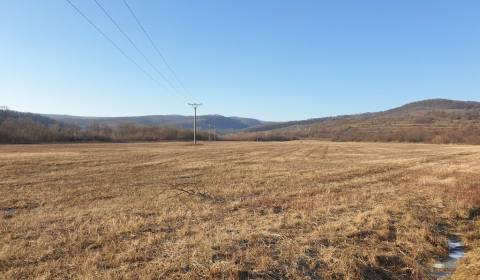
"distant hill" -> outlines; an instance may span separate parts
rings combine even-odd
[[[19,120],[38,124],[48,126],[56,124],[60,124],[60,123],[50,118],[40,115],[41,114],[27,113],[9,110],[0,110],[0,123],[2,123],[7,120],[15,120],[19,121]]]
[[[73,127],[38,114],[20,112],[8,110],[0,110],[0,143],[35,143],[46,142],[67,141],[71,141],[76,133],[77,129]]]
[[[91,141],[100,142],[124,142],[147,141],[182,140],[191,140],[193,136],[192,130],[173,127],[127,123],[120,123],[114,126],[113,125],[93,123],[91,126],[81,127],[77,125],[73,122],[69,123],[60,119],[55,119],[39,114],[27,113],[8,110],[0,110],[0,143],[19,144],[38,143],[61,142],[86,142]],[[197,135],[198,139],[208,139],[208,135],[204,132],[200,131]]]
[[[93,124],[116,126],[120,124],[134,124],[154,126],[166,126],[187,129],[191,129],[193,124],[193,116],[171,115],[154,115],[142,116],[120,117],[85,117],[65,115],[58,115],[50,114],[44,116],[57,121],[78,126],[84,128]],[[202,115],[197,117],[197,125],[199,130],[208,130],[209,126],[213,127],[214,125],[218,132],[229,132],[251,128],[262,125],[268,124],[270,123],[251,118],[231,117],[227,117],[219,115]]]
[[[229,135],[228,138],[240,140],[269,139],[279,140],[316,138],[338,141],[386,141],[409,142],[450,143],[463,143],[480,144],[480,102],[439,99],[431,99],[411,103],[389,110],[380,112],[322,118],[273,124],[269,124],[248,129],[242,132]]]
[[[410,103],[400,107],[383,112],[388,113],[401,112],[405,113],[417,111],[428,110],[471,110],[480,109],[480,102],[470,101],[462,101],[443,99],[430,99],[426,100],[420,101]]]
[[[357,141],[447,143],[459,143],[480,144],[480,102],[439,99],[430,99],[407,104],[403,106],[380,112],[349,115],[277,123],[266,122],[251,118],[229,117],[218,115],[204,115],[198,117],[199,139],[208,139],[206,132],[210,125],[215,125],[221,140],[281,140],[304,139],[326,139],[336,141]],[[127,117],[83,117],[64,115],[42,115],[4,110],[0,110],[0,143],[76,142],[81,141],[112,141],[116,142],[135,141],[188,140],[192,138],[192,116],[162,115]]]

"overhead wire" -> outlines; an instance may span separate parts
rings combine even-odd
[[[162,88],[165,89],[164,85],[161,83],[153,76],[147,71],[130,56],[114,41],[97,25],[84,13],[70,0],[65,0],[74,10],[98,32],[116,49],[128,60],[132,63],[144,74],[157,85]],[[186,101],[185,97],[182,98]]]
[[[93,0],[96,4],[102,11],[107,17],[115,26],[118,30],[130,43],[135,49],[144,59],[150,66],[177,94],[182,95],[183,99],[187,99],[187,97],[179,91],[171,81],[162,73],[137,45],[133,40],[123,29],[111,15],[106,9],[98,0]]]
[[[191,95],[189,91],[184,84],[179,78],[175,71],[174,70],[167,61],[165,57],[155,43],[152,38],[146,30],[143,25],[140,21],[136,14],[126,0],[122,0],[125,5],[129,11],[139,27],[142,31],[152,46],[153,48],[162,60],[163,62],[172,74],[172,75],[178,84],[180,85],[187,95]]]

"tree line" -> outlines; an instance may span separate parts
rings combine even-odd
[[[297,125],[265,131],[236,132],[229,135],[222,135],[220,140],[247,141],[286,141],[302,139],[322,139],[336,141],[400,142],[447,144],[452,143],[480,144],[480,110],[452,111],[440,110],[414,115],[409,115],[397,117],[366,118],[342,118],[306,125]],[[124,142],[147,141],[185,141],[193,139],[193,131],[174,127],[143,125],[127,123],[116,125],[110,125],[94,123],[86,127],[67,124],[36,114],[18,112],[7,110],[0,110],[0,143],[19,143],[82,142]],[[197,135],[199,140],[208,140],[208,133],[199,131]]]
[[[469,144],[480,145],[480,128],[475,126],[435,129],[430,129],[422,127],[413,127],[387,130],[383,130],[369,131],[357,128],[349,128],[332,131],[313,131],[307,128],[298,129],[278,130],[262,132],[242,132],[236,133],[223,137],[224,140],[239,141],[288,141],[306,139],[316,139],[340,142],[395,142],[418,143],[447,144]]]
[[[0,110],[0,143],[22,144],[35,143],[68,142],[124,142],[147,141],[191,140],[193,137],[193,131],[185,129],[161,126],[150,126],[126,123],[115,126],[94,123],[84,128],[78,126],[61,123],[40,115],[6,110]],[[197,132],[198,139],[208,139],[208,135],[203,132]]]

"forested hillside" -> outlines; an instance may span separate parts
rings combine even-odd
[[[382,112],[356,115],[333,117],[286,123],[263,126],[244,132],[229,135],[227,139],[238,140],[280,140],[303,139],[327,139],[335,141],[367,141],[390,142],[414,142],[437,143],[457,143],[480,144],[480,102],[458,101],[439,99],[434,99],[411,103],[401,107]]]
[[[69,124],[36,114],[19,112],[7,110],[0,110],[0,143],[11,143],[15,144],[28,143],[69,142],[84,142],[93,141],[116,142],[145,141],[180,140],[191,140],[194,134],[191,130],[160,126],[151,126],[125,123],[116,126],[112,126],[104,124],[93,123],[85,127]],[[202,139],[206,139],[206,134],[200,131],[197,138]]]
[[[84,128],[94,124],[107,125],[112,127],[124,124],[131,124],[151,126],[166,126],[184,129],[191,129],[193,122],[193,116],[173,115],[154,115],[140,116],[118,117],[85,117],[65,115],[57,115],[52,114],[44,116],[61,122],[78,126]],[[251,118],[232,117],[228,117],[220,115],[199,115],[197,118],[197,127],[201,130],[207,130],[214,127],[218,132],[231,132],[267,124],[269,122],[266,122]]]

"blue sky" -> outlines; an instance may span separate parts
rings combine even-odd
[[[382,1],[291,1],[167,0],[151,1],[129,0],[130,5],[189,91],[190,98],[204,103],[199,113],[243,116],[271,120],[288,120],[383,110],[412,101],[429,98],[445,98],[480,101],[480,1]],[[174,90],[156,85],[115,49],[63,0],[0,0],[0,104],[22,111],[97,116],[114,116],[160,114],[191,114],[191,110]],[[169,73],[120,0],[99,0],[138,45],[165,74]],[[105,16],[92,0],[71,0],[144,68],[155,74]]]

